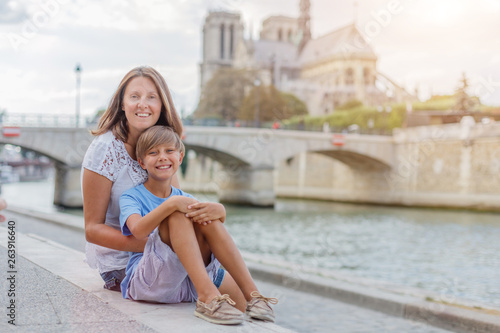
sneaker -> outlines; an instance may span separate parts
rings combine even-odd
[[[243,323],[245,318],[243,313],[234,307],[235,303],[227,294],[216,296],[208,305],[198,300],[194,314],[197,317],[203,319],[207,321],[215,324],[230,325],[235,325]]]
[[[252,298],[247,304],[246,310],[246,314],[252,318],[266,321],[275,322],[275,317],[273,309],[271,308],[269,304],[277,304],[279,299],[273,298],[268,298],[263,296],[258,292],[255,291],[250,294]]]

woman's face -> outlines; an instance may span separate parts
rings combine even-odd
[[[154,83],[150,78],[144,77],[136,77],[130,81],[126,87],[122,103],[122,108],[127,119],[129,132],[136,134],[139,134],[150,127],[155,125],[160,117],[162,106],[161,98]]]

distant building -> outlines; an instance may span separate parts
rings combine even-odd
[[[310,25],[310,0],[300,0],[300,17],[272,16],[263,21],[259,40],[244,39],[240,14],[221,12],[212,12],[207,16],[203,30],[203,61],[200,67],[201,89],[207,83],[216,70],[223,67],[244,68],[257,70],[261,81],[266,85],[273,84],[280,90],[293,93],[306,102],[311,115],[319,116],[332,113],[337,107],[348,101],[355,99],[367,105],[377,106],[390,102],[413,101],[417,99],[377,70],[377,56],[353,23],[349,25],[328,33],[315,39],[311,38]]]
[[[224,12],[212,12],[206,17],[203,29],[203,61],[200,65],[200,79],[201,89],[206,84],[217,70],[224,67],[234,67],[234,57],[237,44],[243,40],[243,23],[242,25],[240,14]]]

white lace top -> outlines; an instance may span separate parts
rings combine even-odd
[[[111,131],[96,137],[88,148],[82,164],[82,174],[84,168],[104,176],[113,182],[110,199],[104,223],[120,231],[119,215],[120,213],[119,204],[119,198],[124,191],[141,184],[145,182],[147,178],[147,173],[142,169],[137,161],[132,159],[126,150],[124,143],[115,137]],[[98,269],[100,273],[109,271],[122,269],[126,267],[128,260],[128,252],[120,251],[107,248],[91,243],[86,243],[86,254],[87,262],[90,267]]]

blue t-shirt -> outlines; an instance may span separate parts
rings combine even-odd
[[[134,214],[139,214],[141,217],[146,215],[172,196],[186,196],[194,199],[193,196],[183,191],[172,186],[171,196],[165,198],[161,198],[154,195],[146,189],[142,184],[124,192],[121,196],[119,201],[120,205],[120,224],[122,232],[125,236],[133,235],[132,234],[126,224],[127,218]],[[130,278],[133,274],[139,261],[143,257],[143,252],[129,252],[129,260],[126,269],[126,276],[121,283],[122,294],[124,298],[129,298],[125,295],[129,285]]]

